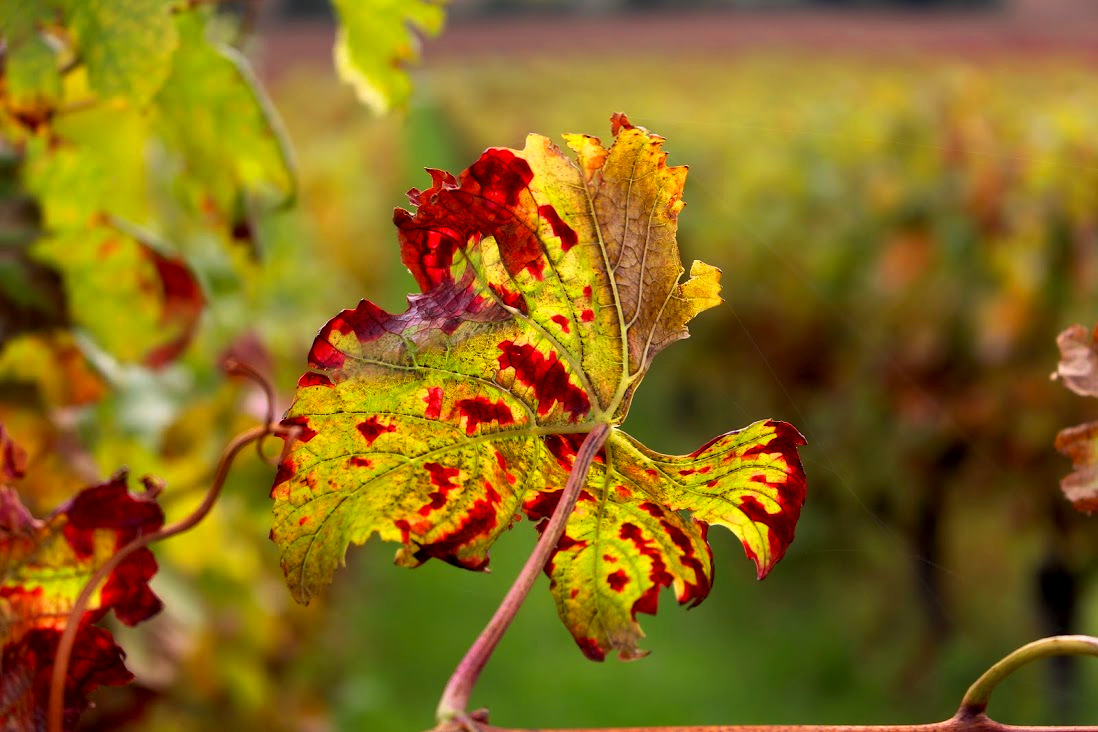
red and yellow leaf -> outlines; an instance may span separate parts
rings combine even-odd
[[[690,456],[670,457],[649,450],[619,430],[635,390],[659,350],[688,335],[686,325],[697,313],[719,304],[719,269],[695,261],[685,282],[675,238],[686,168],[667,166],[661,139],[615,114],[611,147],[590,136],[565,136],[576,163],[543,136],[530,135],[523,150],[491,149],[458,177],[432,170],[433,186],[408,194],[416,212],[396,211],[402,257],[423,292],[409,297],[407,311],[391,315],[367,300],[335,317],[319,332],[285,423],[300,430],[276,477],[273,538],[281,547],[283,568],[294,596],[303,603],[330,580],[351,542],[361,544],[373,535],[402,544],[396,561],[411,567],[433,557],[470,569],[486,568],[490,545],[523,512],[535,519],[550,515],[584,435],[599,423],[614,425],[548,569],[561,617],[589,657],[600,658],[613,649],[625,658],[639,656],[636,612],[655,612],[659,591],[670,586],[681,603],[697,603],[707,595],[713,570],[705,534],[709,525],[720,524],[737,534],[762,577],[787,550],[804,499],[805,483],[796,449],[804,440],[789,424],[767,421],[717,438]]]
[[[0,428],[0,452],[3,456],[0,475],[0,630],[2,653],[0,672],[0,718],[13,729],[45,729],[45,714],[54,655],[74,602],[93,573],[121,547],[136,537],[160,529],[164,514],[151,495],[129,493],[124,472],[106,483],[86,488],[44,520],[36,519],[25,509],[10,482],[22,476],[20,450]],[[64,693],[65,729],[71,729],[87,705],[87,694],[101,685],[126,684],[133,678],[123,663],[124,654],[107,630],[93,625],[112,609],[119,621],[131,626],[156,614],[162,605],[146,584],[158,568],[150,550],[141,548],[124,559],[98,590],[80,620]]]

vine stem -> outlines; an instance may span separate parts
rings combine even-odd
[[[1098,638],[1082,635],[1062,635],[1043,638],[1032,642],[1013,651],[991,667],[970,686],[962,700],[959,714],[982,714],[986,709],[992,692],[998,684],[1017,669],[1034,661],[1058,655],[1089,655],[1098,656]]]
[[[1098,656],[1098,638],[1082,635],[1066,635],[1042,638],[1013,651],[984,672],[970,687],[964,696],[956,714],[949,719],[936,723],[909,725],[750,725],[643,727],[615,728],[571,728],[567,730],[556,730],[540,728],[536,731],[479,724],[473,728],[478,732],[1098,732],[1098,726],[1016,726],[1003,724],[989,718],[985,713],[992,691],[1013,672],[1033,661],[1059,655],[1087,655]],[[434,732],[459,732],[461,728],[442,726]]]
[[[956,717],[937,723],[910,725],[737,725],[609,728],[579,728],[557,729],[541,728],[531,730],[483,725],[479,727],[480,732],[1096,732],[1098,727],[1072,726],[1051,726],[1033,727],[1005,725],[980,714],[972,717]]]
[[[576,455],[569,477],[557,506],[531,554],[487,625],[474,642],[449,679],[439,703],[436,716],[441,725],[455,720],[467,729],[491,729],[472,722],[467,711],[470,696],[482,670],[525,599],[556,546],[571,514],[595,456],[607,438],[611,426],[605,423],[599,423],[585,438]]]
[[[286,447],[290,445],[297,432],[297,428],[287,428],[273,423],[255,427],[237,435],[227,446],[222,454],[210,487],[201,503],[192,513],[180,520],[153,532],[136,537],[120,549],[95,572],[85,585],[69,614],[55,654],[49,691],[47,716],[49,732],[63,732],[63,707],[65,682],[76,635],[81,625],[80,621],[92,597],[103,582],[127,556],[151,543],[186,531],[193,527],[205,517],[216,503],[232,463],[238,453],[250,443],[272,433],[287,436]]]

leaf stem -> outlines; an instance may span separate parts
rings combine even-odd
[[[228,445],[223,452],[210,487],[201,503],[192,513],[180,520],[151,533],[136,537],[120,549],[95,572],[85,585],[69,614],[54,657],[48,700],[47,716],[49,732],[63,732],[63,707],[65,682],[77,633],[81,625],[81,619],[92,597],[102,583],[127,556],[153,542],[187,531],[201,521],[210,511],[218,498],[232,463],[238,453],[250,443],[272,433],[284,435],[289,443],[296,434],[298,428],[287,428],[273,423],[255,427],[237,435]]]
[[[1098,732],[1097,726],[1016,726],[1002,724],[986,716],[985,712],[991,694],[995,687],[1017,669],[1033,661],[1059,655],[1098,655],[1098,638],[1082,635],[1068,635],[1043,638],[1016,649],[986,671],[973,683],[964,696],[957,712],[952,718],[937,723],[908,725],[745,725],[632,727],[626,728],[571,728],[567,730],[505,728],[486,724],[471,726],[476,732]],[[450,724],[440,724],[434,732],[458,732],[469,727],[468,716],[456,715]],[[464,721],[466,726],[454,726]]]
[[[1033,661],[1057,655],[1091,655],[1098,656],[1098,638],[1082,635],[1066,635],[1041,638],[1013,651],[982,674],[970,687],[963,698],[958,714],[982,714],[986,709],[992,692],[996,686],[1017,669]]]
[[[576,502],[595,456],[609,435],[610,425],[599,422],[587,435],[577,452],[573,466],[559,502],[549,522],[519,574],[488,623],[454,671],[445,688],[437,710],[437,718],[440,723],[456,720],[468,720],[467,708],[472,691],[481,672],[550,557],[558,542]]]

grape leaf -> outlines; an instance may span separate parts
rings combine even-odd
[[[10,111],[13,115],[25,119],[44,119],[49,116],[61,97],[61,76],[59,72],[56,51],[44,37],[34,34],[11,49],[7,58],[4,73]]]
[[[1061,479],[1061,489],[1077,510],[1089,513],[1098,509],[1098,421],[1062,429],[1055,438],[1054,447],[1073,461],[1073,472]],[[1074,324],[1059,334],[1056,340],[1062,357],[1052,378],[1061,379],[1066,387],[1078,395],[1098,397],[1098,326],[1092,332],[1080,324]]]
[[[41,398],[43,405],[50,409],[90,404],[99,400],[104,394],[107,387],[104,379],[77,345],[71,333],[61,328],[47,331],[23,334],[8,340],[0,354],[0,383],[13,382],[23,385],[30,385]]]
[[[193,335],[205,302],[201,289],[189,267],[181,258],[160,252],[155,247],[116,227],[104,224],[84,231],[67,231],[41,239],[34,245],[34,253],[61,273],[66,285],[73,322],[88,329],[98,344],[123,360],[142,361],[151,366],[163,366],[180,354]]]
[[[224,213],[231,209],[238,196],[245,194],[262,208],[271,208],[284,203],[293,196],[295,183],[289,147],[280,121],[244,59],[232,48],[207,39],[203,16],[196,12],[178,15],[176,22],[181,44],[175,56],[170,76],[156,98],[156,127],[171,150],[179,155],[179,163],[186,173],[183,181],[191,187],[181,192],[194,194],[205,208],[214,202]]]
[[[171,8],[166,0],[71,0],[68,4],[71,25],[93,90],[103,98],[123,97],[139,105],[147,103],[165,81],[171,67],[172,55],[179,43],[172,19]]]
[[[655,613],[659,591],[671,586],[678,602],[696,604],[706,597],[714,575],[705,533],[713,523],[735,532],[762,578],[787,550],[804,500],[805,479],[796,448],[805,441],[791,425],[767,420],[716,438],[688,456],[667,456],[650,450],[616,427],[624,420],[634,391],[658,351],[687,335],[686,322],[719,302],[719,270],[696,261],[684,282],[675,233],[687,169],[666,166],[663,139],[614,115],[612,147],[583,134],[565,136],[578,165],[544,137],[531,134],[523,150],[491,149],[458,177],[432,170],[433,187],[408,194],[417,211],[395,211],[402,256],[421,288],[402,314],[390,314],[367,300],[335,317],[319,332],[285,423],[300,430],[275,479],[273,540],[279,544],[288,585],[301,603],[329,581],[351,542],[361,544],[373,534],[401,544],[396,562],[411,567],[433,557],[473,570],[487,567],[489,546],[523,514],[542,522],[556,505],[584,435],[600,422],[614,427],[588,475],[581,497],[546,568],[560,616],[586,655],[597,660],[613,649],[624,659],[640,656],[637,612]]]
[[[0,425],[0,642],[0,716],[7,729],[45,729],[46,707],[54,655],[68,615],[88,579],[116,550],[137,536],[161,528],[164,516],[151,495],[129,493],[124,472],[105,483],[84,489],[42,521],[31,517],[10,483],[22,476],[23,455]],[[71,730],[88,703],[86,695],[101,685],[127,684],[133,677],[123,663],[124,654],[107,630],[93,625],[112,609],[119,621],[131,626],[156,614],[162,605],[146,584],[158,568],[151,552],[144,547],[123,560],[99,589],[80,620],[64,694],[64,727]]]
[[[403,105],[412,91],[404,66],[417,60],[419,56],[417,32],[433,36],[441,31],[445,15],[442,0],[332,0],[340,20],[334,52],[335,65],[340,76],[352,86],[361,100],[379,114]]]

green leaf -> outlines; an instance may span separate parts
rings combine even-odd
[[[40,25],[50,21],[60,9],[61,2],[50,0],[20,0],[16,2],[10,2],[0,3],[0,33],[10,46],[19,45],[35,34]]]
[[[61,96],[61,83],[56,50],[43,36],[35,34],[11,49],[7,58],[4,73],[9,103],[15,113],[25,117],[30,115],[43,116],[55,107]]]
[[[182,259],[162,253],[148,243],[115,227],[106,224],[84,230],[68,231],[41,239],[34,247],[35,255],[59,271],[65,281],[73,323],[88,330],[98,345],[124,361],[143,361],[150,366],[161,366],[174,359],[189,343],[204,305],[203,294],[191,271]]]
[[[69,0],[71,26],[93,90],[103,98],[122,97],[140,106],[148,102],[168,77],[173,53],[178,45],[178,39],[168,3],[164,0]]]
[[[294,192],[294,178],[288,144],[278,118],[244,61],[234,49],[207,40],[202,15],[187,12],[178,16],[178,29],[181,45],[175,57],[171,75],[156,99],[157,117],[156,126],[171,150],[178,154],[188,195],[200,200],[200,205],[213,201],[223,213],[231,212],[242,190],[257,206],[272,207],[287,202]]]
[[[715,523],[736,533],[762,578],[791,543],[806,489],[797,449],[804,439],[786,423],[767,421],[718,437],[689,456],[666,456],[648,449],[615,427],[625,419],[632,395],[657,352],[687,335],[686,324],[696,314],[719,303],[719,270],[696,261],[684,283],[675,237],[686,168],[666,166],[662,139],[614,115],[615,144],[607,150],[593,136],[567,136],[579,166],[543,137],[531,134],[524,150],[491,149],[457,178],[432,170],[433,188],[409,193],[417,212],[396,211],[403,258],[422,288],[402,314],[389,314],[367,300],[335,317],[320,331],[285,423],[301,430],[276,476],[273,539],[281,546],[283,569],[295,597],[304,603],[329,580],[350,543],[361,543],[374,534],[401,544],[397,562],[412,567],[432,557],[474,570],[487,567],[489,546],[524,513],[534,521],[547,518],[560,495],[582,437],[598,423],[614,425],[547,569],[561,617],[588,657],[599,658],[616,649],[624,659],[639,656],[637,612],[655,612],[659,591],[670,586],[680,603],[698,603],[707,595],[713,574],[705,531]]]
[[[411,84],[405,71],[406,65],[419,61],[418,33],[434,36],[440,32],[445,18],[444,0],[332,0],[340,20],[334,52],[335,64],[340,76],[352,86],[361,100],[379,114],[405,104],[411,92]]]
[[[55,139],[35,138],[27,143],[22,182],[36,199],[41,212],[42,228],[48,231],[83,230],[107,214],[130,220],[146,221],[150,214],[145,155],[148,127],[145,116],[128,109],[97,108],[57,119],[54,124]]]

